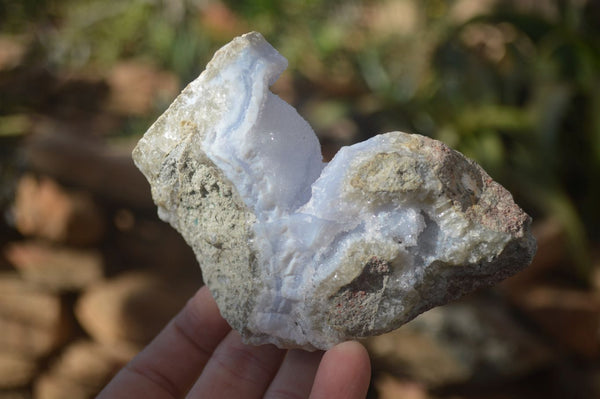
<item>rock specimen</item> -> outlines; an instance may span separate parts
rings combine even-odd
[[[201,76],[191,83],[146,133],[134,151],[134,160],[149,181],[160,217],[176,228],[193,248],[202,267],[204,277],[224,317],[251,344],[273,343],[281,347],[328,348],[341,341],[383,333],[395,329],[427,309],[447,302],[478,287],[492,285],[529,264],[536,249],[530,231],[530,219],[514,202],[509,192],[493,181],[478,165],[439,142],[422,136],[391,132],[340,150],[330,163],[323,164],[318,140],[307,122],[293,108],[268,90],[286,66],[286,60],[257,33],[250,33],[237,38],[217,52]]]

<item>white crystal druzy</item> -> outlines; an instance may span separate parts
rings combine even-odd
[[[307,122],[289,105],[268,90],[288,62],[256,32],[237,38],[217,52],[200,77],[190,84],[141,139],[133,154],[137,165],[148,178],[160,217],[172,224],[195,250],[204,276],[224,316],[248,343],[273,343],[281,347],[328,348],[341,341],[390,331],[426,310],[480,286],[493,284],[527,265],[535,252],[535,243],[529,231],[530,219],[513,201],[509,193],[491,179],[479,166],[439,142],[421,136],[392,132],[340,150],[331,163],[323,165],[318,140]]]

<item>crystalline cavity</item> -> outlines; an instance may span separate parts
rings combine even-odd
[[[191,83],[146,133],[134,151],[134,161],[149,180],[160,217],[174,226],[194,249],[204,277],[226,320],[243,335],[245,342],[311,349],[326,349],[341,341],[392,331],[425,310],[444,303],[478,287],[493,284],[528,265],[536,249],[530,230],[530,218],[514,203],[509,192],[493,181],[478,165],[439,142],[422,136],[391,132],[342,149],[328,165],[322,162],[318,140],[307,122],[289,105],[268,90],[288,62],[257,33],[250,33],[237,38],[217,52],[205,71]]]

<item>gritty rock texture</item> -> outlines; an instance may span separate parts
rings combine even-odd
[[[236,38],[216,53],[204,72],[190,84],[146,133],[134,151],[134,161],[150,182],[160,217],[176,228],[193,248],[203,271],[203,275],[225,318],[251,344],[271,343],[287,348],[326,349],[344,340],[369,336],[393,330],[428,309],[447,302],[481,286],[492,285],[528,265],[535,252],[535,242],[530,232],[530,219],[514,202],[509,192],[492,180],[479,166],[436,140],[394,131],[340,150],[330,163],[322,164],[319,143],[313,131],[294,109],[267,89],[286,67],[286,60],[256,32]]]

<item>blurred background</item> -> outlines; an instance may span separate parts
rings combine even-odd
[[[289,68],[271,89],[297,108],[318,133],[327,160],[341,147],[386,131],[399,130],[433,136],[479,162],[493,178],[502,183],[533,218],[539,251],[531,267],[501,285],[428,312],[395,332],[367,340],[374,370],[369,398],[600,398],[600,2],[595,0],[443,0],[301,1],[131,0],[0,0],[0,398],[92,398],[117,369],[147,343],[203,282],[192,251],[171,228],[158,220],[146,181],[134,167],[129,153],[139,138],[184,87],[202,71],[216,49],[240,34],[257,29],[289,60]]]

